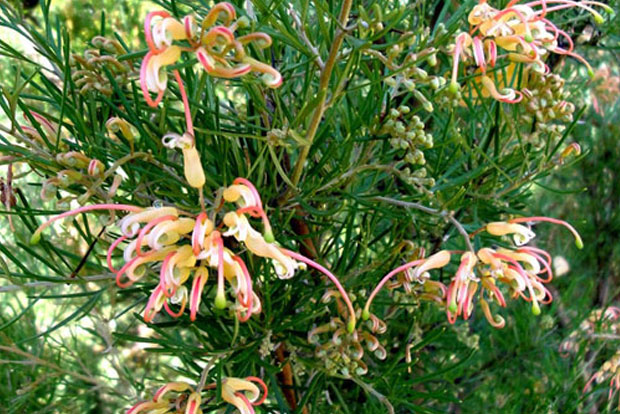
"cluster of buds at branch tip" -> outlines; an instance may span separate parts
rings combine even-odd
[[[580,8],[592,14],[597,23],[605,22],[603,16],[590,6],[599,6],[611,15],[614,11],[608,6],[597,1],[547,0],[535,0],[519,5],[517,0],[512,0],[501,10],[495,9],[484,0],[480,0],[479,4],[474,7],[468,17],[471,28],[470,33],[462,32],[456,36],[452,52],[453,58],[452,76],[449,89],[454,94],[458,93],[460,87],[457,80],[459,62],[472,59],[477,71],[476,80],[482,90],[482,97],[490,97],[506,103],[516,103],[521,101],[523,94],[519,91],[509,87],[516,74],[514,70],[515,63],[523,63],[537,72],[546,73],[550,70],[543,60],[548,53],[571,56],[586,65],[590,77],[594,76],[591,66],[584,58],[574,52],[574,44],[570,36],[552,23],[546,16],[551,12],[571,8]],[[495,68],[498,61],[505,57],[510,63],[506,75],[488,73],[488,68]],[[558,45],[563,41],[568,45],[565,49]],[[498,83],[503,86],[500,91],[497,87]]]
[[[353,375],[362,376],[368,372],[368,367],[363,360],[365,349],[372,353],[377,359],[384,360],[387,356],[387,351],[374,334],[383,334],[386,330],[385,324],[377,318],[373,318],[367,325],[361,324],[350,331],[350,324],[345,323],[341,316],[332,317],[329,322],[322,325],[313,327],[308,333],[308,342],[316,346],[315,351],[315,356],[324,362],[326,370],[332,375],[341,375],[347,377]],[[331,289],[326,291],[320,302],[326,304],[335,300],[339,316],[350,312],[342,302],[343,297],[340,292]],[[361,313],[358,308],[356,317]]]
[[[203,413],[201,406],[207,399],[203,398],[202,393],[207,393],[217,388],[217,383],[208,384],[201,389],[195,388],[188,383],[179,381],[169,383],[163,386],[156,392],[151,400],[140,402],[129,409],[125,414],[161,414],[172,413],[199,414]],[[221,392],[220,396],[223,400],[232,405],[242,414],[255,414],[254,407],[262,404],[267,399],[268,389],[264,382],[258,377],[237,378],[233,377],[224,377],[221,381]]]
[[[168,78],[164,67],[173,64],[179,60],[182,52],[193,52],[205,71],[212,76],[229,79],[240,77],[251,72],[262,73],[265,84],[273,89],[279,87],[283,81],[280,73],[272,67],[246,55],[246,45],[253,43],[260,49],[270,47],[272,40],[267,34],[258,32],[236,37],[235,30],[249,26],[247,18],[237,19],[235,7],[226,1],[214,5],[200,24],[190,14],[179,21],[163,10],[149,13],[146,18],[144,27],[146,40],[149,50],[143,60],[140,72],[140,81],[143,94],[149,105],[155,107],[161,100],[165,91]],[[149,90],[158,94],[155,100],[151,98]]]
[[[71,73],[72,80],[79,89],[79,94],[84,94],[90,90],[95,90],[105,95],[109,96],[113,93],[114,88],[109,79],[108,75],[112,76],[116,85],[124,85],[128,79],[128,75],[133,72],[131,60],[119,60],[118,56],[127,52],[117,40],[106,38],[102,36],[96,36],[91,40],[91,44],[97,49],[89,49],[84,52],[83,55],[73,54],[70,59]]]

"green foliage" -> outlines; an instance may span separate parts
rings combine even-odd
[[[455,34],[467,28],[467,16],[476,2],[354,2],[343,25],[338,20],[349,2],[295,0],[287,2],[233,1],[238,14],[251,22],[241,33],[266,32],[274,40],[270,48],[247,47],[249,55],[276,68],[284,78],[281,88],[269,89],[255,73],[231,80],[209,76],[190,52],[169,68],[179,70],[187,92],[206,183],[203,190],[209,213],[221,202],[221,191],[237,177],[249,178],[259,191],[278,244],[313,258],[337,275],[359,310],[384,274],[404,263],[443,249],[457,251],[510,243],[478,231],[488,223],[518,216],[553,216],[572,222],[583,234],[586,249],[578,251],[564,229],[539,226],[543,248],[567,258],[574,270],[551,283],[554,302],[535,318],[529,305],[518,300],[499,310],[507,322],[501,331],[490,326],[478,306],[470,322],[447,323],[445,303],[426,302],[421,292],[383,289],[378,295],[371,312],[387,322],[387,333],[377,336],[388,355],[385,361],[366,351],[366,375],[343,370],[342,361],[325,357],[309,339],[309,331],[345,314],[339,301],[323,301],[328,284],[317,271],[298,271],[291,280],[277,279],[268,260],[242,253],[262,303],[262,312],[241,324],[232,309],[215,306],[216,276],[208,280],[196,322],[186,313],[176,319],[162,313],[147,324],[141,314],[159,278],[158,266],[126,290],[117,287],[106,263],[106,251],[120,234],[113,215],[91,212],[52,226],[40,237],[34,230],[49,217],[81,205],[112,203],[142,206],[173,206],[194,215],[201,211],[200,193],[186,182],[182,154],[161,144],[164,134],[186,132],[181,90],[170,74],[163,101],[156,109],[147,105],[140,89],[139,68],[146,51],[142,26],[146,8],[142,2],[95,1],[86,9],[73,2],[42,2],[39,9],[26,13],[0,0],[0,26],[34,46],[24,50],[17,40],[0,39],[2,74],[0,105],[5,116],[0,127],[0,164],[7,173],[2,183],[1,273],[0,356],[0,404],[10,412],[116,412],[152,396],[155,388],[181,378],[197,384],[203,374],[220,389],[223,377],[261,376],[269,388],[269,399],[255,410],[266,413],[443,412],[576,412],[609,409],[600,386],[592,396],[582,394],[584,365],[604,361],[610,351],[600,343],[566,360],[558,355],[558,346],[594,307],[608,306],[618,295],[618,189],[617,170],[618,102],[605,106],[605,116],[591,111],[587,70],[565,56],[552,55],[547,62],[556,77],[531,74],[523,64],[498,64],[493,73],[537,93],[514,105],[484,98],[472,68],[459,74],[460,92],[449,83]],[[579,41],[579,51],[598,59],[602,50],[618,51],[617,16],[596,27],[587,12],[573,9],[556,13],[555,24]],[[203,18],[213,5],[206,1],[162,0],[153,2],[177,18],[193,13]],[[104,173],[93,178],[62,157],[74,151],[101,163]],[[431,274],[433,279],[448,285],[458,267],[455,262]],[[570,101],[561,111],[541,111],[540,102],[547,92],[553,102]],[[218,395],[203,405],[205,414],[229,407]],[[585,151],[578,158],[562,153],[576,139]],[[58,181],[65,170],[80,172],[79,178]],[[128,132],[110,127],[112,117],[129,126]],[[57,125],[53,136],[37,114]],[[227,239],[227,248],[243,250],[239,242]]]

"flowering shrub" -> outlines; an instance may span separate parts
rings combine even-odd
[[[22,8],[0,2],[0,24],[36,47],[37,60],[2,40],[0,51],[12,65],[0,101],[7,122],[2,128],[2,160],[8,172],[0,187],[9,235],[0,248],[11,319],[1,319],[0,331],[20,325],[41,297],[58,301],[48,328],[36,321],[36,332],[13,332],[0,347],[10,363],[18,355],[37,367],[41,383],[27,385],[33,394],[52,389],[51,398],[17,399],[17,411],[45,410],[70,399],[73,410],[136,413],[279,412],[420,412],[445,410],[457,403],[466,371],[479,369],[470,360],[481,339],[464,324],[471,320],[477,331],[524,328],[514,321],[524,307],[509,298],[530,302],[528,321],[547,312],[555,297],[553,254],[576,255],[585,246],[577,229],[550,211],[534,216],[532,185],[552,171],[582,159],[582,147],[571,134],[589,94],[571,95],[572,83],[603,75],[578,54],[569,12],[604,27],[615,17],[609,5],[593,1],[546,0],[494,6],[486,2],[426,8],[431,4],[299,2],[271,4],[258,0],[211,4],[160,0],[160,9],[145,11],[140,46],[136,49],[101,16],[100,34],[79,47],[50,17],[50,3],[42,2],[41,28],[25,19]],[[577,250],[562,241],[544,251],[534,240],[539,223],[557,224],[571,231]],[[7,372],[10,384],[1,390],[14,400],[32,374]],[[616,356],[591,378],[601,381],[611,375],[611,388],[620,389]],[[68,331],[77,338],[89,335],[92,358],[68,345]],[[56,288],[24,307],[21,290]],[[610,102],[609,95],[594,87],[594,102]],[[560,348],[563,354],[577,347],[566,341]],[[65,354],[46,349],[59,343]],[[98,393],[77,398],[82,389]]]

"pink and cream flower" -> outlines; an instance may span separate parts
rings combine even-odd
[[[533,70],[543,73],[550,71],[543,58],[551,53],[570,56],[586,65],[590,77],[594,74],[590,65],[584,58],[574,52],[574,43],[568,34],[557,27],[547,17],[547,13],[570,8],[580,8],[592,14],[597,24],[605,21],[602,15],[590,6],[602,7],[608,13],[613,13],[610,7],[597,1],[549,0],[535,0],[519,5],[517,0],[512,0],[501,10],[495,9],[484,0],[480,0],[479,4],[474,7],[468,17],[471,31],[458,33],[452,52],[453,64],[450,90],[455,93],[460,89],[457,78],[460,61],[472,61],[478,73],[476,77],[482,90],[482,97],[490,96],[497,100],[509,103],[518,103],[523,97],[521,92],[508,86],[514,80],[504,77],[502,90],[498,90],[495,83],[487,72],[489,68],[494,68],[499,59],[504,58],[513,63],[523,63]],[[558,45],[561,38],[568,45],[565,49]],[[504,53],[498,54],[501,49]]]

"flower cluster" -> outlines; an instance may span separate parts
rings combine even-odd
[[[536,145],[541,145],[547,135],[551,136],[554,140],[561,138],[566,128],[563,123],[569,123],[573,121],[573,114],[575,110],[575,105],[567,101],[569,93],[564,90],[565,80],[556,74],[551,73],[543,74],[534,72],[529,74],[527,81],[527,88],[522,89],[525,113],[522,117],[524,122],[531,123],[535,120],[535,131],[526,139]]]
[[[107,261],[110,271],[116,273],[116,284],[123,289],[144,278],[151,266],[160,265],[159,282],[153,291],[144,311],[144,320],[150,322],[163,307],[173,318],[182,315],[188,302],[190,306],[190,319],[195,321],[201,300],[203,290],[212,268],[217,274],[217,287],[214,305],[221,310],[227,306],[225,282],[231,285],[236,303],[233,307],[239,320],[245,322],[254,314],[261,312],[261,303],[253,288],[253,281],[242,258],[225,246],[225,239],[232,237],[238,242],[243,243],[250,253],[270,260],[278,277],[284,279],[291,278],[297,269],[305,269],[308,264],[323,273],[336,284],[350,310],[350,330],[355,324],[355,317],[350,300],[336,277],[319,264],[295,252],[279,247],[274,241],[273,234],[258,191],[247,179],[237,178],[232,185],[221,191],[224,201],[233,204],[237,208],[226,213],[217,228],[204,211],[197,215],[184,212],[174,207],[158,207],[144,208],[130,205],[106,204],[85,206],[59,215],[49,220],[39,227],[32,237],[32,243],[38,242],[42,231],[56,220],[93,210],[124,211],[130,212],[117,223],[122,235],[110,245],[107,255]],[[113,265],[113,251],[122,244],[126,244],[123,250],[123,265],[117,269]],[[249,218],[261,218],[263,225],[263,235],[250,224]],[[185,284],[193,274],[190,291]],[[174,312],[169,304],[179,305],[179,310]]]
[[[471,28],[470,33],[462,32],[456,36],[454,47],[452,51],[453,61],[452,79],[449,88],[454,93],[458,93],[459,89],[457,78],[460,61],[473,61],[476,71],[474,86],[476,90],[471,92],[472,97],[491,97],[502,102],[516,103],[522,100],[523,94],[510,86],[516,81],[516,63],[522,63],[532,70],[541,73],[546,73],[550,70],[543,60],[550,53],[570,56],[587,65],[589,75],[593,77],[593,72],[588,62],[574,52],[574,45],[570,36],[552,23],[547,17],[548,13],[569,8],[580,8],[591,13],[598,24],[605,20],[602,15],[590,6],[599,6],[610,14],[614,11],[607,5],[594,1],[548,0],[536,0],[523,4],[517,4],[519,0],[512,0],[501,10],[494,8],[484,0],[480,0],[479,4],[474,7],[467,18]],[[503,71],[496,65],[501,58],[508,59],[508,65]],[[560,42],[566,42],[567,48],[559,47]]]
[[[595,86],[591,92],[591,97],[593,106],[596,112],[604,116],[604,107],[612,105],[618,100],[620,93],[620,76],[612,72],[607,65],[604,64],[595,71],[594,78]]]
[[[590,387],[593,382],[600,383],[608,379],[609,381],[609,388],[608,399],[611,400],[614,393],[620,389],[620,351],[617,351],[611,359],[607,360],[591,378],[586,384],[583,391],[586,392]],[[620,401],[617,409],[620,410]]]
[[[152,400],[140,402],[129,409],[125,414],[159,414],[172,413],[199,414],[203,412],[201,408],[205,401],[201,393],[217,388],[217,383],[195,388],[185,382],[171,382],[161,387],[154,395]],[[253,407],[260,405],[264,402],[268,394],[268,390],[265,384],[260,378],[254,377],[238,378],[226,377],[221,379],[221,392],[220,396],[223,400],[232,405],[242,414],[251,414],[255,412]]]
[[[116,179],[105,192],[100,188],[104,181],[103,175],[106,170],[105,165],[98,159],[90,158],[80,151],[68,151],[68,140],[66,134],[61,132],[57,124],[37,112],[30,111],[30,117],[24,115],[25,119],[29,121],[30,125],[20,125],[28,144],[32,147],[43,151],[44,155],[48,157],[49,161],[44,167],[53,169],[54,176],[44,181],[42,185],[40,195],[42,200],[52,200],[56,195],[58,189],[66,189],[75,184],[83,186],[89,189],[86,193],[77,198],[79,202],[84,203],[92,193],[96,192],[104,199],[109,199],[114,195],[121,182]],[[60,151],[54,156],[48,153],[46,149],[57,147]],[[60,200],[64,203],[75,197],[70,197]]]
[[[281,85],[283,79],[277,70],[248,56],[245,49],[249,43],[253,43],[260,49],[271,46],[271,38],[266,34],[258,32],[235,37],[235,31],[248,25],[247,18],[237,19],[234,6],[226,2],[221,2],[214,6],[199,24],[190,14],[179,21],[163,10],[149,13],[145,20],[145,36],[149,50],[143,60],[140,72],[140,84],[147,103],[154,108],[160,102],[166,89],[168,78],[165,68],[179,61],[182,52],[193,53],[202,66],[211,76],[225,78],[236,78],[251,72],[262,73],[265,84],[273,89]],[[156,99],[152,100],[149,91],[157,93]],[[174,70],[175,77],[179,80],[178,70]]]
[[[580,340],[584,339],[588,340],[596,334],[599,333],[611,335],[616,335],[620,334],[620,321],[617,320],[620,316],[620,308],[613,306],[602,309],[597,309],[591,312],[589,316],[582,322],[578,328],[571,332],[569,336],[560,344],[559,351],[562,356],[567,357],[569,354],[577,351]]]
[[[544,285],[552,280],[551,257],[546,251],[526,244],[534,238],[535,234],[530,227],[520,224],[545,221],[563,225],[575,235],[577,247],[582,248],[581,238],[574,228],[564,221],[543,217],[530,217],[490,223],[481,229],[494,236],[512,235],[516,247],[512,249],[506,248],[493,249],[485,247],[476,251],[467,251],[461,254],[458,267],[447,289],[437,282],[425,281],[428,290],[418,293],[438,302],[445,301],[446,313],[450,323],[454,323],[459,316],[467,320],[472,314],[474,297],[478,292],[478,302],[486,318],[493,327],[502,328],[506,323],[501,316],[491,314],[489,302],[495,302],[502,307],[506,306],[504,295],[498,286],[498,282],[504,284],[513,298],[521,297],[532,304],[532,312],[536,315],[540,314],[540,304],[549,304],[553,298]],[[414,260],[391,271],[383,278],[369,297],[363,311],[362,316],[365,320],[371,317],[370,306],[377,293],[391,278],[404,272],[397,283],[393,283],[394,287],[402,286],[407,290],[411,290],[411,281],[429,278],[426,274],[429,270],[443,268],[450,263],[452,252],[443,250],[425,259]]]
[[[118,60],[119,55],[127,52],[118,41],[100,36],[96,36],[91,40],[91,44],[97,49],[88,49],[81,55],[73,54],[69,62],[72,70],[71,75],[76,87],[80,88],[78,93],[83,94],[90,90],[94,90],[108,96],[112,95],[114,89],[108,75],[113,77],[114,81],[117,85],[124,85],[132,71],[132,60]]]

